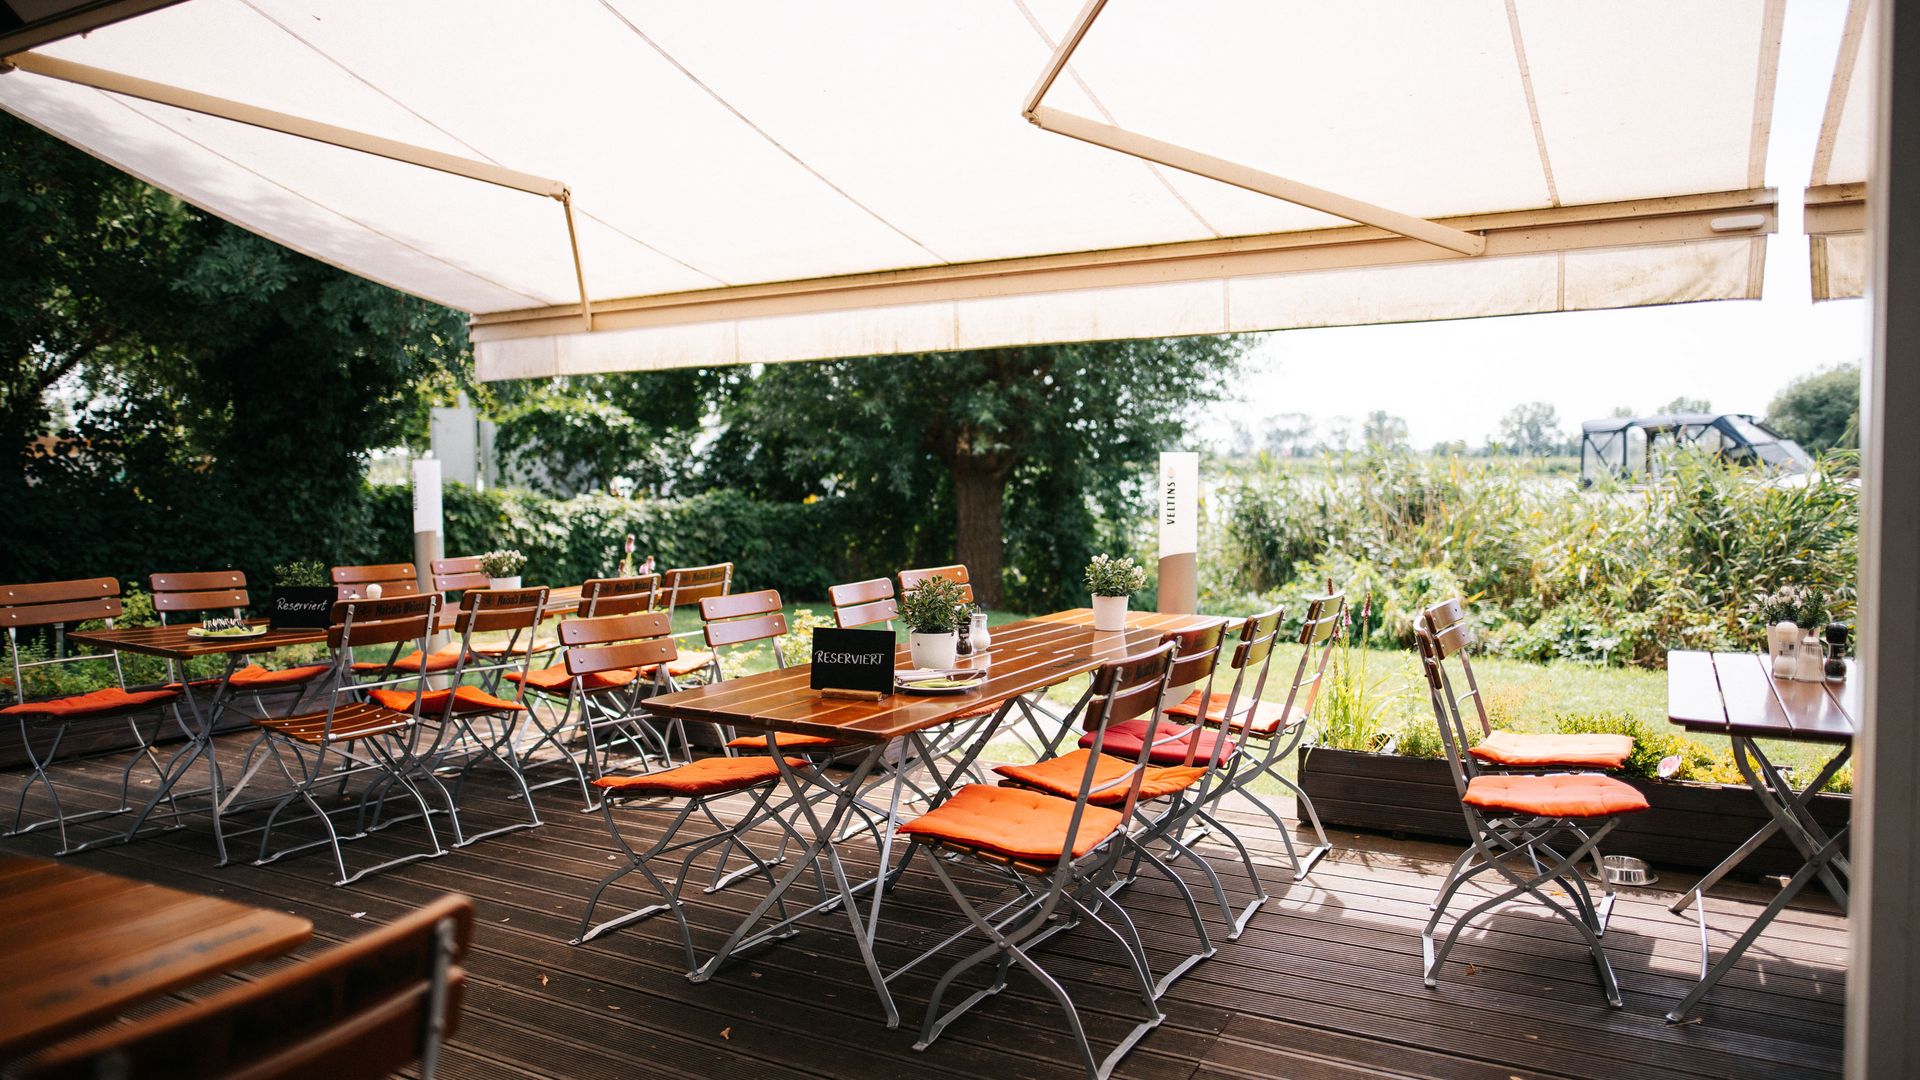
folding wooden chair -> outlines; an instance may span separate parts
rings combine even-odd
[[[698,607],[703,601],[730,595],[735,564],[726,562],[703,566],[671,568],[662,573],[659,594],[661,608],[670,614],[681,607]],[[669,674],[677,685],[682,681],[717,681],[724,677],[714,652],[695,649],[681,649]],[[675,635],[681,638],[700,637],[703,631],[687,631]]]
[[[525,676],[528,695],[561,695],[557,722],[548,724],[538,706],[529,715],[541,735],[521,751],[523,773],[542,744],[551,746],[569,766],[580,785],[587,810],[599,809],[601,799],[588,780],[601,778],[617,768],[643,767],[657,761],[665,767],[674,767],[673,737],[679,737],[685,763],[693,758],[680,720],[669,720],[662,730],[645,710],[640,701],[666,689],[668,676],[659,662],[651,662],[651,671],[644,675],[639,667],[574,673],[564,663]],[[664,640],[673,645],[668,613],[642,609],[632,613],[572,618],[559,623],[559,635],[564,648],[589,647]],[[618,764],[611,760],[614,745],[628,745],[634,755]],[[563,778],[534,785],[534,790],[568,780]],[[576,734],[584,743],[576,753],[573,741]]]
[[[149,579],[155,608],[162,625],[169,625],[173,615],[200,614],[221,611],[227,617],[242,618],[251,601],[244,572],[230,570],[193,573],[153,573]],[[264,695],[289,693],[301,696],[314,681],[333,670],[327,663],[270,670],[256,663],[249,663],[233,671],[227,680],[233,691],[248,694],[263,715],[266,711]],[[169,660],[169,678],[194,689],[218,687],[220,678],[186,681],[184,672],[176,669]]]
[[[430,676],[426,672],[388,670],[377,679],[356,683],[350,676],[354,647],[426,642],[435,631],[441,597],[436,592],[393,598],[336,601],[328,634],[336,674],[324,710],[281,717],[256,717],[253,723],[265,733],[267,750],[293,789],[276,804],[262,827],[257,866],[324,844],[332,850],[339,876],[335,884],[344,885],[381,869],[445,853],[433,828],[432,813],[419,784],[439,783],[423,768],[419,742],[421,709]],[[414,800],[428,840],[428,849],[394,857],[349,874],[341,842],[409,818],[369,822],[369,808],[383,806],[388,793],[396,786]],[[303,802],[325,835],[271,852],[272,835],[286,809],[297,800]],[[359,800],[329,809],[318,802],[316,788],[337,783],[342,794],[353,777],[366,773],[375,777]],[[395,690],[406,699],[407,709],[393,709],[370,695],[384,690]],[[358,814],[355,830],[343,837],[332,816],[352,811]]]
[[[780,648],[780,640],[789,630],[780,595],[776,590],[762,590],[757,592],[714,597],[699,601],[705,642],[716,659],[724,649],[766,644],[776,667],[783,669],[789,661]],[[830,751],[838,745],[834,739],[822,736],[779,734],[771,737],[781,750],[787,752],[813,752]],[[767,753],[770,737],[766,735],[737,736],[729,729],[724,747],[730,753],[743,750]]]
[[[1635,743],[1631,736],[1608,734],[1566,734],[1506,731],[1494,729],[1471,664],[1468,650],[1464,645],[1453,657],[1466,690],[1458,695],[1461,703],[1471,702],[1481,738],[1466,748],[1478,769],[1500,772],[1579,771],[1612,771],[1620,769],[1632,755]],[[1430,629],[1440,634],[1459,626],[1466,635],[1466,608],[1463,599],[1451,598],[1429,607],[1421,614]],[[1615,895],[1609,885],[1600,899],[1596,932],[1604,933]],[[1443,882],[1442,891],[1474,856],[1471,847],[1456,860]],[[1602,854],[1596,846],[1592,855],[1594,878],[1604,882]]]
[[[1440,889],[1422,936],[1424,983],[1429,987],[1437,986],[1437,974],[1463,929],[1481,914],[1527,895],[1575,927],[1588,947],[1606,1000],[1615,1008],[1623,1004],[1615,977],[1601,943],[1605,921],[1578,869],[1623,814],[1647,810],[1649,805],[1637,788],[1598,774],[1484,774],[1468,751],[1464,714],[1445,665],[1460,655],[1469,638],[1463,621],[1436,629],[1434,608],[1415,620],[1415,637],[1449,768],[1458,792],[1470,839],[1471,864],[1457,869]],[[1434,935],[1454,896],[1465,883],[1492,870],[1510,886],[1461,913],[1436,949]]]
[[[58,830],[63,855],[75,850],[67,836],[68,824],[126,812],[133,808],[128,799],[134,763],[146,759],[164,784],[167,774],[151,746],[160,726],[166,722],[163,710],[152,733],[141,733],[136,714],[165,705],[185,734],[177,708],[179,688],[128,691],[118,652],[67,655],[63,636],[68,625],[98,619],[110,626],[123,611],[119,583],[112,577],[0,586],[0,624],[6,627],[15,703],[0,710],[0,715],[16,719],[31,772],[20,788],[12,827],[3,835],[14,836],[51,824]],[[120,797],[115,807],[67,814],[49,772],[63,740],[75,722],[123,717],[135,744],[123,772]],[[66,664],[86,662],[112,664],[114,685],[82,694],[31,700],[27,691],[26,672]],[[44,629],[52,635],[48,658],[23,662],[19,631]],[[27,797],[36,783],[43,785],[53,805],[52,816],[22,825]],[[35,735],[50,729],[53,734],[43,749],[35,750]]]
[[[931,857],[927,861],[974,931],[988,943],[955,963],[935,984],[916,1049],[925,1050],[958,1017],[1005,986],[1010,969],[1016,964],[1037,979],[1061,1006],[1088,1077],[1103,1080],[1127,1052],[1163,1019],[1143,946],[1129,916],[1106,891],[1120,858],[1130,850],[1125,839],[1149,767],[1148,754],[1160,717],[1159,701],[1167,686],[1175,645],[1166,642],[1154,649],[1108,663],[1094,673],[1090,692],[1093,733],[1102,737],[1112,725],[1144,717],[1146,728],[1139,754],[1117,772],[1102,769],[1102,755],[1089,754],[1073,799],[1021,788],[967,785],[939,806],[898,829],[913,840],[905,859],[923,846],[959,856],[951,866],[971,866],[1014,888],[1015,897],[985,910],[960,887],[947,858]],[[1039,944],[1083,922],[1097,927],[1119,944],[1147,1013],[1103,1059],[1096,1061],[1078,1012],[1068,992],[1034,957]],[[943,1013],[944,998],[962,974],[991,960],[998,966],[993,981]],[[1095,794],[1115,790],[1126,793],[1115,806],[1094,805]]]
[[[330,576],[340,600],[362,599],[371,597],[370,587],[379,586],[379,598],[394,598],[417,595],[421,592],[414,565],[410,563],[385,564],[331,567]],[[459,661],[456,643],[428,652],[424,641],[419,649],[403,655],[398,651],[398,642],[392,655],[382,660],[361,661],[351,664],[351,672],[359,676],[384,677],[392,671],[420,671],[423,665],[428,673],[443,674],[452,669]]]
[[[611,837],[626,862],[608,873],[591,893],[573,944],[577,945],[616,928],[664,912],[671,912],[677,924],[690,974],[699,967],[680,895],[696,860],[715,846],[727,845],[707,892],[718,891],[749,873],[757,873],[773,888],[772,861],[761,857],[746,840],[750,829],[765,819],[783,829],[782,850],[790,840],[801,840],[782,816],[768,812],[768,801],[780,788],[780,765],[772,756],[703,758],[678,767],[638,774],[596,778],[592,783],[604,792],[600,805]],[[636,614],[611,619],[575,620],[562,626],[562,634],[595,634],[621,643],[593,644],[587,637],[566,647],[564,664],[575,678],[659,668],[674,659],[677,649],[671,636],[661,635],[638,640],[619,640],[632,631],[617,624],[660,617]],[[637,870],[662,899],[595,924],[592,917],[607,888]],[[619,810],[655,811],[669,815],[665,830],[643,849],[637,849],[623,831]],[[742,792],[751,794],[748,809],[733,825],[726,824],[712,811],[711,802]],[[679,868],[669,887],[651,864],[656,859],[681,853]],[[680,831],[697,812],[713,827],[698,835],[681,839]],[[731,874],[725,873],[725,856],[737,847],[751,864]],[[809,767],[804,757],[785,757],[788,768]],[[815,867],[816,883],[824,899],[826,886]],[[779,906],[784,920],[784,899]]]
[[[1230,731],[1241,741],[1243,752],[1223,783],[1211,792],[1210,805],[1235,793],[1243,794],[1273,822],[1282,840],[1295,881],[1304,880],[1332,847],[1308,794],[1283,771],[1302,740],[1327,671],[1345,609],[1344,594],[1336,593],[1310,599],[1298,638],[1302,651],[1284,702],[1276,703],[1263,700],[1284,609],[1280,607],[1243,621],[1230,664],[1235,676],[1229,693],[1204,698],[1198,691],[1167,710],[1168,714]],[[1263,779],[1277,783],[1293,793],[1297,819],[1306,819],[1314,830],[1317,844],[1303,855],[1296,850],[1291,828],[1255,785]],[[1225,829],[1220,820],[1203,806],[1197,818],[1210,829]]]
[[[422,1080],[435,1076],[443,1042],[455,1033],[467,978],[462,963],[472,939],[473,903],[463,896],[448,895],[324,954],[199,1000],[55,1045],[15,1067],[21,1080],[170,1080],[186,1076],[208,1080],[290,1080],[322,1076],[334,1080],[379,1080],[417,1061]]]
[[[515,590],[470,589],[463,594],[454,629],[459,636],[458,662],[450,673],[448,689],[373,689],[367,695],[379,704],[396,711],[416,710],[434,735],[417,754],[424,778],[444,796],[457,848],[512,830],[536,827],[542,824],[520,767],[514,737],[520,718],[530,711],[521,699],[530,660],[528,653],[513,646],[535,633],[543,618],[549,590],[541,587]],[[529,818],[468,836],[458,813],[468,778],[476,766],[489,761],[500,766],[518,788]],[[490,658],[472,648],[477,634],[508,634],[508,647]],[[498,697],[485,687],[499,685],[501,675],[519,675],[512,698]],[[440,778],[441,771],[456,771],[451,790]],[[479,686],[466,682],[477,677]]]

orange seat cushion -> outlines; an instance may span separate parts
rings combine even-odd
[[[1068,828],[1077,803],[1033,790],[974,784],[965,786],[937,808],[899,827],[900,834],[947,842],[1015,859],[1047,863],[1056,862],[1066,844]],[[1122,826],[1122,816],[1117,810],[1092,805],[1086,807],[1070,849],[1076,858],[1093,850]]]
[[[1283,704],[1261,700],[1254,703],[1251,709],[1242,707],[1227,723],[1225,714],[1232,695],[1215,693],[1208,697],[1206,723],[1226,726],[1259,737],[1269,737],[1283,729],[1289,730],[1307,720],[1307,715],[1298,708],[1289,711]],[[1183,701],[1167,708],[1165,715],[1190,720],[1199,718],[1202,691],[1196,689]]]
[[[1189,744],[1195,744],[1194,759],[1196,763],[1213,762],[1217,743],[1224,740],[1225,744],[1219,751],[1221,761],[1231,758],[1237,748],[1233,740],[1216,730],[1170,724],[1163,720],[1154,733],[1154,741],[1169,739],[1152,749],[1149,762],[1155,765],[1182,765],[1186,763]],[[1148,721],[1140,718],[1109,727],[1100,748],[1103,753],[1137,761],[1144,743]],[[1092,748],[1095,734],[1089,731],[1078,741],[1081,748]]]
[[[427,691],[421,703],[422,716],[439,715],[446,711],[450,696],[454,702],[454,711],[462,713],[508,711],[526,711],[526,706],[518,702],[494,696],[474,686],[463,685],[453,690]],[[370,691],[369,697],[388,709],[400,712],[411,712],[416,696],[414,692],[383,688]]]
[[[258,689],[295,685],[306,682],[326,674],[330,669],[330,665],[307,665],[275,670],[270,670],[256,664],[249,664],[233,672],[231,684],[237,688]]]
[[[1480,760],[1502,766],[1528,768],[1563,767],[1582,767],[1617,769],[1632,755],[1635,740],[1627,735],[1520,733],[1497,730],[1468,752]]]
[[[830,737],[802,734],[781,733],[776,737],[779,748],[790,751],[795,750],[822,749],[838,746],[837,740]],[[727,748],[739,750],[755,750],[765,752],[768,748],[768,736],[744,736],[732,739],[725,744]]]
[[[172,701],[180,695],[176,688],[128,692],[115,686],[82,694],[13,705],[0,710],[0,715],[35,715],[74,718],[114,714]]]
[[[1470,783],[1463,799],[1465,803],[1485,811],[1552,818],[1597,818],[1647,810],[1650,805],[1639,790],[1619,780],[1596,774],[1529,775],[1522,774],[1497,774],[1476,776]]]
[[[524,676],[519,672],[507,672],[505,678],[509,681],[523,684],[530,688],[556,694],[564,693],[568,690],[571,677],[562,663],[545,668],[531,671]],[[609,671],[589,673],[583,677],[583,689],[590,691],[616,689],[630,685],[639,674],[637,669],[614,669]]]
[[[690,651],[680,653],[677,658],[666,663],[666,670],[669,675],[676,678],[697,673],[713,662],[714,654],[708,651]],[[653,675],[659,665],[650,665],[640,669],[641,674]]]
[[[436,650],[426,659],[426,671],[432,673],[448,671],[458,665],[461,654],[459,644],[453,644]],[[416,672],[421,670],[421,650],[417,649],[397,659],[392,666],[395,671]],[[368,673],[380,673],[387,670],[387,666],[381,661],[357,661],[351,666],[355,672]]]
[[[779,776],[779,766],[772,757],[716,757],[697,760],[687,765],[651,773],[595,779],[593,785],[621,793],[704,796],[746,789],[775,781]],[[804,768],[809,764],[802,758],[786,757],[788,768]]]
[[[1030,765],[999,765],[995,771],[1015,783],[1069,799],[1077,798],[1091,751],[1082,749]],[[1148,767],[1142,778],[1139,799],[1144,800],[1158,799],[1193,786],[1206,775],[1208,767],[1190,766]],[[1124,776],[1133,763],[1129,760],[1102,754],[1095,767],[1094,790],[1088,798],[1092,804],[1106,806],[1123,804],[1128,786],[1121,784],[1102,790],[1097,789]]]

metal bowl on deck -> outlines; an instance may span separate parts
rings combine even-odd
[[[1644,860],[1630,856],[1618,855],[1602,856],[1602,872],[1605,882],[1612,885],[1645,886],[1657,883],[1659,879]],[[1588,877],[1596,877],[1590,863],[1582,868]]]

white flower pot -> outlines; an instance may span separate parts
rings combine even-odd
[[[508,577],[489,578],[489,588],[496,590],[517,590],[522,588],[522,578],[518,575]]]
[[[908,635],[912,665],[918,669],[950,669],[955,666],[957,657],[957,633],[952,631],[928,634],[913,631]]]
[[[1101,632],[1125,631],[1129,597],[1125,596],[1096,596],[1092,596],[1093,621],[1095,630]]]

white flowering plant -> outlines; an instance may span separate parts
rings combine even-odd
[[[487,552],[481,556],[482,570],[489,578],[506,578],[518,575],[526,565],[527,557],[517,549],[501,549]]]
[[[1143,587],[1146,581],[1146,569],[1136,564],[1131,556],[1116,558],[1101,554],[1094,557],[1087,566],[1085,575],[1087,586],[1094,596],[1127,596]]]

